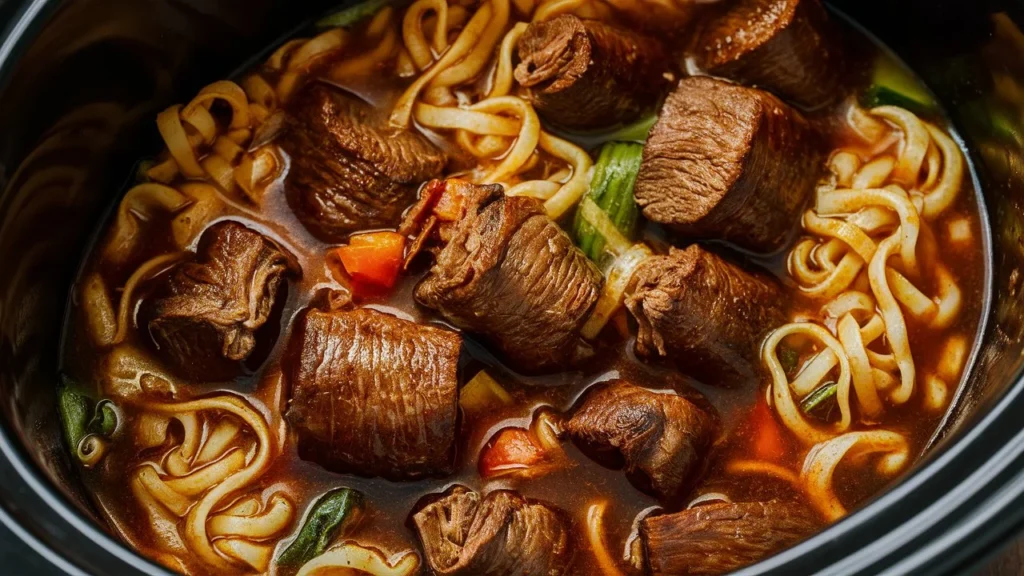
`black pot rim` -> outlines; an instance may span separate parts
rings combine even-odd
[[[958,573],[990,554],[1024,526],[1024,429],[1017,419],[1024,414],[1024,381],[1020,370],[994,406],[963,425],[959,431],[934,449],[893,485],[865,505],[801,543],[737,574],[799,573],[862,574]],[[98,546],[104,562],[116,562],[120,573],[167,575],[172,573],[133,550],[84,515],[62,491],[54,486],[21,444],[18,434],[0,421],[0,453],[19,481],[31,490],[25,501],[13,502],[2,494],[12,487],[0,484],[0,521],[29,546],[60,569],[71,574],[85,574],[73,548],[77,546]],[[18,60],[41,27],[44,17],[56,9],[56,0],[27,0],[18,8],[0,39],[0,86],[7,86]],[[67,526],[60,535],[48,534],[39,520],[66,522]],[[936,487],[950,486],[937,498],[922,503],[925,492],[936,494]],[[993,294],[990,280],[986,292]]]
[[[7,422],[0,422],[0,453],[8,466],[13,469],[21,482],[31,490],[31,501],[12,503],[6,498],[0,498],[0,521],[31,548],[60,569],[70,574],[86,574],[74,561],[71,549],[91,543],[101,550],[101,561],[135,569],[139,573],[155,575],[168,575],[172,573],[131,549],[82,514],[75,504],[59,489],[54,486],[23,448],[17,433],[11,430]],[[45,18],[56,10],[58,2],[51,0],[29,0],[22,3],[12,16],[0,38],[0,86],[7,87],[20,58],[43,25]],[[33,516],[38,513],[54,513],[65,521],[77,534],[64,533],[60,539],[40,533],[25,526],[27,520],[18,510],[30,510]],[[11,487],[0,486],[4,491]]]

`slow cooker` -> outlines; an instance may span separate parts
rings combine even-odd
[[[71,282],[97,224],[114,203],[137,158],[159,147],[153,115],[214,79],[225,77],[336,1],[203,0],[0,0],[0,327],[0,522],[63,571],[92,574],[166,574],[166,570],[122,545],[93,510],[61,443],[55,396],[59,341]],[[795,547],[742,571],[746,574],[959,574],[995,552],[1024,527],[1024,276],[1024,129],[1024,100],[1007,97],[1024,88],[1024,2],[940,0],[837,0],[830,5],[878,36],[926,80],[945,105],[971,156],[987,208],[992,278],[987,296],[990,306],[975,364],[926,455],[892,486],[846,518]]]

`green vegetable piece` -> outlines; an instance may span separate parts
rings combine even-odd
[[[350,6],[322,18],[316,22],[316,27],[322,28],[349,27],[358,23],[363,20],[372,16],[391,2],[391,0],[369,0]]]
[[[88,435],[88,428],[93,412],[92,402],[88,397],[75,390],[73,382],[65,377],[57,390],[58,398],[58,408],[63,427],[65,439],[72,454],[77,453],[78,446],[84,436]]]
[[[117,428],[118,419],[118,415],[113,403],[107,399],[97,404],[94,416],[89,426],[89,431],[109,438]]]
[[[319,498],[309,512],[304,523],[293,542],[279,555],[277,563],[282,566],[300,566],[324,552],[330,543],[347,528],[355,524],[363,512],[364,506],[364,497],[360,492],[347,488],[340,488],[331,491]]]
[[[826,422],[831,420],[833,411],[836,407],[837,384],[834,382],[827,382],[815,390],[801,401],[801,411],[808,416],[812,416]]]
[[[113,401],[104,400],[96,404],[89,393],[83,392],[78,384],[66,376],[62,376],[62,381],[57,390],[58,400],[58,410],[61,418],[64,435],[70,453],[88,466],[93,465],[85,461],[88,454],[82,454],[83,439],[91,435],[109,438],[117,429],[119,414]]]
[[[135,178],[137,183],[142,183],[151,181],[148,175],[149,170],[156,166],[158,164],[153,160],[147,159],[139,162],[136,169]]]
[[[799,361],[799,353],[795,350],[787,346],[779,346],[779,360],[785,372],[788,376],[792,376],[796,372]]]
[[[929,91],[910,71],[886,54],[881,54],[875,61],[871,84],[864,94],[861,100],[862,105],[868,108],[885,105],[892,105],[904,108],[918,115],[935,117],[938,113],[938,105]]]
[[[650,131],[658,119],[657,114],[650,114],[630,124],[625,125],[609,133],[606,137],[607,141],[637,142],[642,143],[646,141]]]
[[[639,211],[633,195],[633,190],[642,159],[643,144],[631,142],[608,142],[601,148],[598,159],[594,167],[589,193],[591,200],[608,215],[613,224],[626,238],[631,239],[635,236],[639,215]],[[574,231],[578,246],[593,261],[598,262],[603,255],[606,241],[591,224],[582,218],[578,211],[574,224]]]

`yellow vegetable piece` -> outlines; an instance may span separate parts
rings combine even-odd
[[[509,393],[484,370],[480,370],[461,390],[459,401],[461,408],[468,413],[480,414],[495,408],[512,404],[513,399]]]

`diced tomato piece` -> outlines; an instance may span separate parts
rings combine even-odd
[[[466,187],[471,185],[468,182],[456,179],[450,179],[445,182],[445,186],[443,192],[439,197],[433,209],[434,214],[442,221],[453,222],[461,219],[464,216],[466,195],[464,191]]]
[[[537,443],[529,431],[523,428],[503,428],[488,443],[481,454],[479,462],[479,470],[482,477],[486,479],[509,474],[530,472],[534,468],[547,463],[548,459],[544,451]]]
[[[364,284],[378,288],[390,288],[394,286],[403,262],[405,243],[405,237],[394,232],[375,232],[352,236],[349,245],[340,247],[335,251],[346,272],[358,284]]]
[[[447,191],[441,195],[437,203],[434,208],[434,213],[439,219],[450,222],[459,220],[462,217],[464,208],[464,197],[460,194]]]
[[[350,237],[349,246],[371,247],[375,247],[381,250],[400,254],[404,248],[405,238],[401,235],[395,232],[385,231],[359,234]]]

